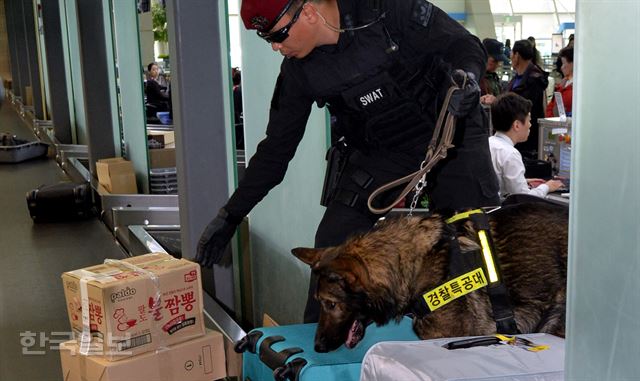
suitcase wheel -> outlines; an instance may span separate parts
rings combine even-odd
[[[303,368],[307,365],[307,361],[302,358],[295,358],[290,362],[282,366],[275,369],[273,373],[273,376],[276,381],[297,380],[300,373]]]

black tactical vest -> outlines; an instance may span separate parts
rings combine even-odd
[[[365,29],[345,32],[335,50],[318,48],[299,66],[319,107],[326,105],[335,120],[335,133],[346,138],[349,144],[362,150],[386,149],[396,151],[425,145],[431,136],[445,87],[444,81],[448,78],[449,69],[440,58],[421,53],[419,47],[425,41],[413,41],[417,37],[399,35],[400,28],[386,14],[387,10],[370,8],[358,4],[358,11],[341,15],[344,27],[364,25],[374,20],[381,19]],[[428,7],[433,7],[428,2],[422,2]],[[424,27],[428,29],[428,16]]]

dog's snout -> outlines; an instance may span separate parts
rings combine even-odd
[[[320,353],[324,353],[328,352],[327,345],[322,342],[317,340],[316,339],[314,348],[316,352]]]

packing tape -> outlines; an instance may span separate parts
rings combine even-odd
[[[91,343],[92,339],[90,321],[90,306],[88,292],[88,283],[92,281],[104,282],[113,280],[114,273],[110,272],[101,274],[82,269],[72,272],[80,278],[80,288],[82,319],[82,332],[80,337],[79,350],[79,355],[88,356],[91,351]],[[165,360],[169,359],[168,347],[161,333],[162,329],[154,319],[154,324],[157,328],[153,334],[160,344],[155,351],[156,355],[156,359],[159,363],[160,372],[162,379],[157,381],[170,381],[171,371],[169,364],[171,363]],[[158,303],[162,303],[162,297],[159,279],[155,273],[127,262],[121,260],[105,259],[104,264],[119,266],[145,275],[149,277],[153,284],[154,298]],[[82,381],[88,381],[86,361],[80,360],[80,375]],[[174,257],[170,260],[176,260]]]
[[[153,297],[154,303],[162,304],[162,295],[160,285],[159,277],[153,272],[133,264],[121,260],[109,259],[105,259],[104,263],[106,264],[124,267],[132,271],[140,273],[149,277],[153,285]],[[153,323],[156,329],[152,333],[152,340],[156,339],[159,343],[158,349],[165,348],[167,347],[166,343],[162,334],[162,328],[160,323],[153,318]],[[175,258],[171,259],[175,261]]]
[[[162,334],[162,326],[153,318],[153,323],[156,329],[152,333],[152,340],[157,339],[159,344],[155,351],[156,362],[159,364],[161,379],[157,381],[171,381],[171,376],[170,361],[164,361],[170,359],[169,349]],[[154,302],[162,304],[162,293],[161,293],[159,277],[153,272],[143,268],[121,260],[105,259],[104,263],[110,265],[121,266],[135,272],[143,274],[149,277],[153,284],[154,295],[153,293]],[[176,260],[175,258],[171,258],[171,260]]]
[[[157,381],[172,381],[172,370],[170,365],[171,363],[171,352],[166,348],[158,348],[155,352],[156,356],[155,357],[156,363],[159,370],[160,376],[161,378]]]
[[[90,354],[92,337],[90,323],[90,309],[88,291],[88,282],[95,280],[99,282],[112,279],[112,275],[95,273],[85,270],[78,270],[73,272],[80,277],[80,291],[81,301],[82,323],[83,328],[80,339],[78,350],[79,353],[71,354],[77,356],[87,356]],[[81,381],[88,381],[88,378],[86,362],[80,359],[80,373]]]
[[[112,276],[103,274],[95,273],[85,270],[79,270],[74,272],[80,276],[80,289],[81,303],[82,325],[83,329],[80,338],[79,352],[83,355],[88,355],[90,351],[91,339],[92,340],[90,322],[90,306],[88,292],[88,282],[95,280],[100,282],[101,281],[112,278]]]

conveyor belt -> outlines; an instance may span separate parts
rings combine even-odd
[[[58,352],[50,348],[55,344],[47,341],[40,347],[40,337],[59,340],[64,336],[52,334],[69,331],[65,301],[60,276],[62,272],[100,263],[106,258],[123,258],[123,253],[106,227],[96,219],[71,223],[33,224],[26,207],[25,193],[41,184],[48,184],[66,180],[65,175],[52,159],[43,158],[16,164],[0,164],[0,281],[0,380],[26,380],[59,381],[62,377]],[[35,140],[31,131],[21,120],[11,105],[5,102],[0,112],[0,131],[12,133],[23,139]],[[44,355],[23,355],[20,334],[28,331],[35,335],[35,345],[27,351],[44,351]]]

